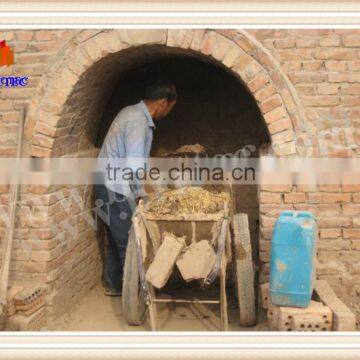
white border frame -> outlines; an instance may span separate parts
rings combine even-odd
[[[4,0],[0,6],[0,29],[16,29],[101,28],[202,28],[206,27],[223,28],[360,28],[360,1],[337,1],[281,1],[277,2],[265,0],[261,2],[249,1],[236,2],[224,1],[196,1],[174,2],[162,0],[155,2],[145,0],[141,2],[117,1],[102,0],[101,2],[71,1],[39,1],[35,2]],[[12,332],[0,333],[0,359],[40,359],[80,358],[153,359],[217,359],[221,358],[262,359],[287,359],[322,358],[333,359],[360,358],[360,332],[338,333],[310,333],[238,332],[156,332],[46,332],[42,333]],[[263,12],[254,12],[260,8]],[[337,13],[344,10],[348,13]],[[201,11],[213,11],[205,13]],[[295,11],[289,13],[283,11]]]

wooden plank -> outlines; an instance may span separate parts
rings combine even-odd
[[[231,236],[230,227],[228,223],[227,237],[226,235],[225,251],[228,260],[229,258],[231,262],[232,257],[231,240]]]
[[[210,274],[208,276],[206,280],[205,278],[205,283],[209,285],[210,284],[218,277],[221,271],[221,263],[222,259],[225,249],[225,245],[228,229],[228,225],[229,223],[228,218],[224,217],[222,221],[220,233],[218,242],[217,243],[218,247],[217,248],[216,259],[214,267]]]
[[[136,223],[136,228],[138,232],[138,235],[140,239],[140,241],[142,252],[142,259],[143,263],[145,263],[147,258],[148,253],[147,252],[147,231],[143,222],[136,216],[133,220],[134,224]]]
[[[220,275],[220,304],[221,320],[220,318],[221,324],[221,331],[227,331],[228,329],[228,319],[227,306],[226,285],[226,272],[227,260],[225,255],[223,255],[221,266]]]
[[[149,227],[149,229],[151,229],[152,236],[153,236],[155,240],[159,245],[160,247],[161,241],[161,234],[159,228],[159,227],[156,221],[152,220],[146,220],[147,223]]]
[[[214,222],[214,223],[211,230],[212,234],[211,244],[214,246],[216,246],[217,240],[219,236],[221,229],[221,227],[222,221],[216,221],[218,222]]]
[[[196,241],[196,222],[192,221],[191,223],[192,229],[192,240],[191,238],[192,243],[195,243]]]
[[[142,221],[142,223],[146,230],[149,235],[150,240],[152,244],[155,253],[156,253],[159,247],[160,242],[160,238],[157,237],[154,231],[154,228],[150,226],[150,225],[148,221],[141,210],[138,210],[138,213]]]
[[[190,300],[180,299],[176,299],[168,298],[170,299],[161,298],[157,298],[152,300],[156,303],[181,303],[200,304],[220,304],[220,301],[216,300]]]
[[[9,207],[10,205],[9,214],[9,222],[7,226],[7,232],[2,242],[2,256],[0,280],[0,327],[1,329],[4,325],[4,314],[6,303],[7,293],[8,287],[9,275],[11,256],[13,246],[13,242],[15,227],[15,221],[17,204],[18,200],[19,184],[17,183],[13,185],[12,184],[9,196]],[[21,156],[23,140],[23,136],[25,117],[25,105],[21,109],[19,123],[17,142],[17,152],[16,156],[18,160]]]
[[[268,308],[269,298],[269,283],[265,283],[260,285],[259,284],[260,299],[260,303],[263,309],[267,309]]]
[[[317,280],[315,284],[314,296],[320,300],[332,310],[333,314],[333,331],[356,331],[356,318],[354,314],[336,295],[327,282],[323,280]]]
[[[158,330],[157,329],[157,309],[155,301],[155,292],[153,287],[150,283],[149,286],[149,291],[150,301],[148,306],[149,308],[149,313],[151,330],[154,331]]]

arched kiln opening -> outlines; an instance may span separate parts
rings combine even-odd
[[[138,102],[142,98],[145,86],[158,77],[164,77],[173,82],[177,88],[179,96],[178,102],[172,113],[157,123],[153,143],[152,156],[161,156],[165,153],[173,151],[183,145],[199,143],[204,146],[208,155],[235,153],[246,146],[252,157],[257,157],[261,146],[270,143],[268,131],[260,111],[252,95],[240,78],[230,70],[210,57],[188,50],[160,45],[145,45],[130,48],[106,56],[89,67],[80,77],[61,111],[58,125],[68,129],[66,136],[55,139],[53,146],[55,156],[96,156],[111,123],[118,112],[124,106]],[[82,254],[86,253],[83,264],[69,247],[69,269],[59,276],[66,277],[69,285],[66,291],[59,291],[54,301],[65,304],[64,296],[73,301],[82,294],[75,289],[85,289],[84,283],[91,283],[100,279],[99,266],[94,265],[95,260],[99,264],[98,255],[89,255],[97,245],[94,231],[81,221],[81,214],[93,214],[90,189],[79,186],[84,208],[78,213]],[[255,258],[257,255],[259,209],[256,185],[235,187],[236,211],[248,213]],[[89,271],[82,278],[72,279],[71,274],[75,267],[89,267]],[[72,238],[71,244],[76,244],[76,239]],[[60,313],[54,305],[54,313]]]
[[[101,118],[97,131],[89,134],[89,136],[98,135],[93,139],[95,146],[101,146],[108,128],[120,109],[129,104],[134,104],[142,99],[146,85],[160,77],[168,79],[174,83],[178,91],[179,99],[173,111],[165,118],[156,123],[152,152],[153,157],[162,157],[184,145],[193,144],[200,144],[205,147],[207,156],[239,154],[241,149],[247,149],[243,153],[257,158],[260,147],[270,142],[267,129],[257,105],[251,94],[239,78],[223,67],[206,58],[180,52],[179,54],[165,54],[140,65],[134,66],[121,75]],[[255,258],[258,254],[257,245],[258,212],[257,186],[253,185],[234,186],[236,199],[236,211],[248,213]]]

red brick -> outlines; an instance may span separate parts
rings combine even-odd
[[[2,121],[8,123],[18,123],[19,119],[19,112],[15,111],[16,112],[7,112],[2,114]]]
[[[260,227],[260,234],[261,238],[268,240],[270,240],[272,238],[273,230],[272,228],[266,228]]]
[[[299,83],[304,83],[308,84],[315,83],[320,83],[326,80],[328,76],[324,73],[316,72],[293,72],[295,73],[290,73],[289,76],[292,82],[296,84]]]
[[[316,86],[312,84],[298,84],[296,87],[297,92],[298,90],[299,95],[315,95],[315,92]]]
[[[302,64],[302,68],[307,71],[313,71],[320,70],[323,66],[323,61],[303,61]]]
[[[288,184],[270,184],[268,185],[260,185],[261,190],[265,191],[274,192],[290,192],[292,188],[292,185]]]
[[[312,192],[316,191],[317,187],[316,184],[297,184],[296,187],[297,191],[300,192]]]
[[[22,41],[29,42],[33,37],[34,31],[32,30],[28,30],[30,31],[16,31],[16,38],[18,41]]]
[[[355,215],[359,215],[360,213],[360,204],[343,204],[343,213],[344,215],[348,215],[352,216]]]
[[[344,61],[326,61],[325,64],[325,68],[330,71],[345,71],[347,67],[346,64],[348,64]]]
[[[325,29],[297,29],[295,30],[290,30],[290,34],[291,32],[292,36],[301,37],[309,37],[314,36],[318,37],[329,36],[332,31],[333,30]]]
[[[284,195],[284,202],[287,203],[303,203],[307,200],[306,199],[305,193],[288,193]]]
[[[337,184],[328,184],[326,185],[320,185],[318,186],[318,190],[322,192],[339,192],[341,190],[341,186]]]
[[[345,192],[360,192],[360,184],[343,184],[342,187],[342,191]]]
[[[260,110],[261,108],[263,114],[266,114],[273,111],[274,109],[274,113],[278,114],[278,116],[276,119],[276,115],[273,114],[272,118],[275,119],[272,121],[275,121],[286,115],[286,111],[284,109],[282,105],[282,101],[281,97],[277,94],[266,100],[260,104]]]
[[[350,202],[351,198],[350,194],[334,193],[309,193],[308,195],[308,199],[309,203],[329,203],[346,202]]]
[[[286,62],[282,64],[281,65],[282,70],[286,72],[287,73],[291,72],[298,71],[302,70],[302,66],[303,62],[297,61],[292,61],[290,62]]]
[[[288,118],[283,118],[283,119],[273,122],[268,127],[271,134],[274,134],[280,132],[284,130],[287,130],[292,128],[292,124],[290,119]]]
[[[277,39],[273,41],[274,47],[276,48],[283,49],[287,48],[291,48],[295,47],[295,39],[293,38],[284,38],[282,39]]]
[[[360,250],[360,243],[359,239],[355,239],[357,240],[351,240],[351,250]],[[356,264],[352,264],[351,268],[351,272],[354,274],[360,274],[360,267],[359,263],[354,263]]]
[[[360,47],[360,35],[344,35],[342,38],[343,45],[347,47]]]
[[[347,70],[353,71],[354,70],[360,70],[360,60],[358,61],[350,61],[346,62],[347,68]]]
[[[353,96],[341,96],[341,105],[347,107],[360,106],[360,97],[359,95],[355,95]]]
[[[351,217],[340,216],[330,217],[331,216],[321,217],[319,216],[317,219],[319,227],[327,227],[331,228],[338,227],[349,227],[352,225],[352,221]]]
[[[357,57],[357,52],[354,50],[338,48],[319,48],[314,50],[314,56],[316,59],[331,60],[352,60]]]
[[[340,101],[338,96],[326,95],[319,95],[317,96],[302,96],[302,101],[305,106],[320,106],[318,107],[333,106],[338,105]]]
[[[302,37],[304,38],[298,38],[296,41],[296,46],[299,48],[313,48],[317,46],[319,41],[318,40],[317,38],[308,38]]]
[[[276,91],[275,87],[271,84],[267,84],[258,90],[254,95],[255,99],[259,100],[257,101],[262,101],[268,98],[276,93]]]
[[[12,110],[13,108],[13,102],[10,100],[0,100],[0,111]]]
[[[337,238],[341,236],[342,232],[342,230],[338,228],[333,229],[331,228],[323,228],[321,229],[320,230],[320,237],[323,238]]]
[[[322,83],[317,85],[317,90],[318,94],[325,95],[330,95],[337,94],[339,90],[340,86],[336,84],[330,83],[332,84],[326,83]]]
[[[351,242],[348,240],[341,239],[335,238],[331,238],[325,239],[327,238],[322,238],[318,241],[317,245],[317,249],[321,251],[321,250],[330,251],[339,251],[350,250],[351,246]],[[324,264],[324,268],[326,268],[328,264]],[[336,264],[335,267],[336,269]]]
[[[258,73],[255,78],[246,84],[251,92],[254,92],[258,90],[263,86],[269,82],[269,77],[267,74],[263,73]]]
[[[261,191],[260,194],[259,201],[264,204],[280,204],[281,202],[281,194],[278,193],[266,192]]]
[[[35,31],[35,40],[40,41],[45,41],[52,40],[53,38],[54,32],[50,30],[37,30],[39,31]]]
[[[276,144],[280,144],[290,142],[294,140],[294,137],[295,135],[293,130],[288,130],[278,133],[272,135],[272,142]]]
[[[328,81],[337,83],[340,82],[344,82],[355,83],[360,82],[360,73],[352,72],[348,72],[346,73],[329,73],[328,76]]]
[[[360,238],[360,228],[356,228],[358,229],[345,229],[343,230],[344,236],[344,238]]]
[[[332,36],[328,37],[320,38],[319,45],[323,47],[327,47],[338,46],[340,45],[340,37],[336,36]]]
[[[309,60],[313,60],[313,56],[312,51],[314,50],[308,49],[298,49],[294,48],[296,49],[281,49],[276,52],[276,56],[280,62],[289,61]]]
[[[294,209],[293,205],[289,204],[284,205],[280,204],[279,204],[275,206],[272,204],[266,204],[260,203],[259,205],[260,213],[266,214],[270,216],[277,217],[284,211],[293,210],[295,210]]]
[[[273,228],[274,225],[276,221],[276,219],[275,217],[271,217],[263,215],[260,215],[260,225],[265,228]]]
[[[360,84],[343,84],[340,86],[340,90],[342,94],[349,95],[360,95]]]

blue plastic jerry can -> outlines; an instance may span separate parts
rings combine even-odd
[[[270,297],[272,304],[280,306],[303,307],[307,307],[310,302],[316,277],[316,253],[317,225],[314,216],[309,212],[283,211],[276,222],[271,243],[270,268]]]

